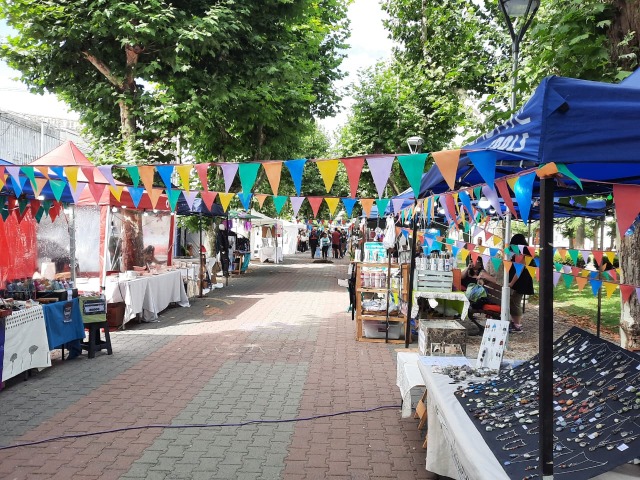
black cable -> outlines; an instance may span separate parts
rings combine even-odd
[[[20,447],[31,446],[61,440],[72,439],[126,431],[148,429],[210,428],[215,427],[240,427],[253,424],[267,424],[290,423],[302,421],[307,421],[356,413],[365,413],[387,409],[396,409],[401,408],[401,405],[384,405],[368,409],[350,410],[325,414],[321,414],[308,417],[300,417],[288,419],[272,420],[255,419],[237,423],[205,424],[176,424],[178,425],[166,424],[131,426],[105,430],[56,436],[34,441],[5,446],[0,446],[0,451],[12,449]]]

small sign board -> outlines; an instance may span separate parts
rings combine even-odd
[[[104,297],[79,297],[80,305],[80,309],[83,321],[83,323],[93,323],[106,322],[107,320],[106,316],[107,310],[106,305],[106,301]]]

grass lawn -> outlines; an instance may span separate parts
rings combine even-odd
[[[592,290],[588,284],[581,292],[574,284],[570,288],[566,288],[560,281],[555,289],[554,287],[554,310],[560,311],[566,315],[577,317],[582,321],[589,321],[595,328],[597,313],[597,297],[593,295]],[[601,315],[602,325],[616,330],[620,322],[620,294],[618,290],[613,293],[611,298],[607,298],[603,287],[602,292]],[[533,303],[538,303],[537,295],[529,299]]]

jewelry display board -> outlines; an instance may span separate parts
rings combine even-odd
[[[554,343],[554,475],[563,480],[588,479],[633,460],[640,451],[640,356],[582,330],[574,326]],[[539,363],[537,356],[510,371],[502,373],[494,379],[460,388],[456,393],[457,398],[510,478],[528,480],[541,478],[539,463],[539,405],[538,401]]]
[[[491,319],[487,319],[485,328],[483,333],[483,337],[479,348],[476,366],[479,367],[489,368],[491,370],[499,370],[508,341],[508,335],[509,321],[504,321]]]

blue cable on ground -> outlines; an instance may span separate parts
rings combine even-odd
[[[166,424],[131,426],[92,432],[79,433],[57,436],[34,441],[5,446],[0,446],[0,451],[52,442],[60,440],[72,439],[126,431],[146,429],[165,429],[227,427],[240,427],[253,424],[262,424],[289,423],[305,421],[357,413],[365,413],[387,409],[396,409],[401,408],[401,405],[385,405],[367,409],[350,410],[326,414],[322,414],[306,417],[298,417],[289,419],[271,420],[256,419],[237,423],[205,424]]]

